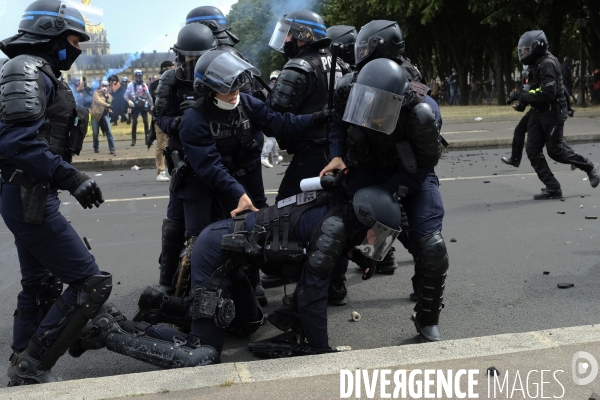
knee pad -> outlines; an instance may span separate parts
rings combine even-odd
[[[329,276],[336,264],[338,258],[341,254],[346,241],[345,225],[341,217],[335,216],[331,216],[324,220],[316,229],[318,229],[316,240],[311,245],[309,259],[309,267],[313,273],[319,277],[324,279]]]
[[[439,231],[437,231],[418,240],[418,260],[417,264],[421,273],[425,276],[430,278],[439,277],[445,275],[449,266],[449,261],[446,246],[444,240]]]

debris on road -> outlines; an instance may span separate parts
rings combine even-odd
[[[490,181],[484,181],[484,183],[490,183]]]
[[[356,322],[360,320],[361,319],[361,315],[357,312],[356,311],[352,311],[351,316],[352,320]]]
[[[573,283],[558,283],[557,286],[562,289],[571,288],[575,286]]]
[[[340,351],[341,352],[346,351],[350,351],[352,350],[351,346],[337,346],[336,349],[336,351]]]
[[[455,238],[451,238],[451,240],[449,241],[453,242],[457,242],[457,239]]]
[[[598,218],[597,216],[585,216],[585,219],[594,220]]]
[[[580,205],[579,208],[581,209],[585,206],[582,205]]]
[[[557,214],[565,214],[565,211],[558,211]]]
[[[544,271],[543,274],[545,275],[549,275],[550,273],[550,271]]]
[[[89,251],[90,250],[92,249],[87,238],[88,237],[83,237],[83,240]]]
[[[478,122],[483,120],[484,119],[480,117],[476,117],[475,120],[475,121],[479,121]]]
[[[133,171],[138,171],[142,169],[136,165],[132,166],[134,167],[131,167],[132,172]]]

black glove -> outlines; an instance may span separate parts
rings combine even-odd
[[[375,274],[376,270],[376,264],[374,260],[365,256],[361,251],[357,249],[353,249],[351,258],[349,257],[350,260],[357,264],[357,265],[361,270],[365,271],[369,268],[369,271],[363,274],[362,279],[367,280],[371,278]]]
[[[515,107],[514,109],[519,112],[524,112],[527,106],[526,104],[519,102]]]
[[[85,174],[78,171],[75,176],[78,185],[73,189],[68,190],[75,197],[82,207],[91,209],[94,206],[99,207],[104,201],[102,193],[96,182]]]
[[[508,98],[506,102],[507,105],[509,105],[516,101],[517,101],[520,99],[521,93],[513,91],[509,93]]]
[[[180,110],[182,113],[189,108],[193,106],[196,101],[194,100],[184,100],[184,101],[180,103]]]
[[[568,117],[573,117],[574,115],[575,110],[573,110],[573,109],[569,107],[567,113]]]
[[[177,116],[177,117],[172,118],[169,128],[171,133],[175,133],[178,132],[178,128],[181,120],[181,116]]]
[[[313,113],[312,116],[311,120],[314,126],[318,128],[322,127],[326,124],[331,113],[330,112],[326,104],[323,109],[320,111]]]

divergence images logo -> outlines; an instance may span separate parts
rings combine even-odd
[[[572,362],[572,372],[573,380],[576,385],[586,385],[590,383],[597,377],[598,371],[598,363],[594,356],[587,352],[582,351],[578,351],[573,355]]]

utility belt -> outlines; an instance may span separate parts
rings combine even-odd
[[[6,183],[20,186],[23,217],[25,223],[40,225],[42,223],[48,194],[50,188],[50,184],[33,179],[28,173],[18,169],[9,175],[6,171],[2,171],[2,180]]]
[[[561,110],[565,110],[566,112],[567,107],[567,103],[565,99],[565,101],[561,101],[555,100],[554,102],[534,105],[532,105],[532,109],[539,112],[549,112]]]

